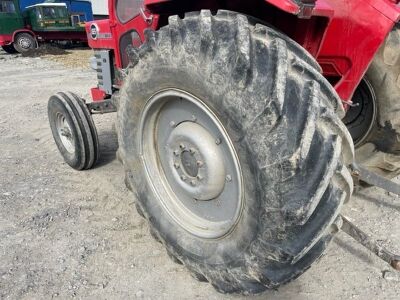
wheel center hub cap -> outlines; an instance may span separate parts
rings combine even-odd
[[[199,172],[199,166],[198,168],[196,159],[193,154],[188,151],[183,151],[181,154],[181,163],[184,170],[188,175],[194,178],[195,176],[196,178]]]
[[[171,133],[167,143],[169,147],[170,167],[177,183],[189,196],[197,200],[211,200],[219,196],[223,190],[225,185],[225,172],[224,159],[220,148],[216,143],[216,138],[211,135],[202,125],[188,121],[178,125]]]

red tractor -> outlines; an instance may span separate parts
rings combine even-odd
[[[208,0],[204,1],[176,0],[109,0],[110,19],[88,23],[86,27],[90,45],[96,54],[91,63],[98,75],[98,86],[92,89],[93,102],[88,103],[72,93],[59,93],[51,97],[48,106],[50,124],[57,145],[67,163],[76,170],[91,169],[99,155],[98,138],[91,114],[117,111],[118,153],[126,174],[126,183],[136,196],[138,211],[148,222],[152,235],[163,244],[173,261],[184,264],[196,279],[210,282],[219,292],[251,294],[277,287],[298,277],[320,257],[336,232],[342,229],[399,271],[400,259],[373,241],[340,213],[343,205],[351,198],[354,184],[372,184],[400,194],[399,186],[387,179],[400,173],[400,0]]]

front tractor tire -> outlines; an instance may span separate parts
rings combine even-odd
[[[95,125],[88,109],[83,99],[72,93],[63,93],[61,92],[54,95],[49,99],[48,106],[48,117],[54,140],[65,162],[71,167],[77,170],[86,170],[92,168],[98,160],[99,154],[99,144],[98,137]]]
[[[275,288],[296,278],[309,268],[322,254],[341,222],[339,214],[342,206],[351,196],[353,183],[346,166],[353,161],[353,146],[351,137],[336,112],[343,113],[338,96],[319,72],[318,65],[299,45],[272,29],[261,25],[251,26],[245,16],[223,10],[214,15],[208,11],[187,14],[183,19],[175,16],[169,18],[169,24],[156,32],[147,31],[147,43],[138,50],[132,49],[130,56],[133,65],[121,91],[118,106],[118,123],[119,153],[125,169],[127,186],[136,194],[141,214],[147,219],[152,235],[162,242],[173,260],[184,264],[193,276],[202,281],[209,281],[219,292],[249,294],[258,293],[270,288]]]
[[[30,34],[25,32],[24,33],[20,33],[16,35],[13,45],[16,51],[22,54],[31,51],[36,48],[36,41],[34,37]]]
[[[370,170],[388,178],[392,178],[400,174],[400,50],[400,25],[396,25],[387,38],[377,53],[368,70],[364,78],[354,94],[353,101],[359,105],[349,109],[344,120],[352,135],[356,148],[356,161]]]

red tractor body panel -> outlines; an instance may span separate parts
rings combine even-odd
[[[109,5],[110,19],[88,23],[86,27],[90,46],[95,49],[110,49],[114,52],[113,63],[115,68],[120,69],[125,67],[121,53],[120,44],[121,37],[126,33],[136,31],[140,39],[139,43],[144,41],[144,30],[148,28],[156,29],[166,24],[167,16],[202,9],[227,9],[255,17],[268,24],[272,25],[289,36],[300,44],[316,58],[321,66],[324,74],[333,85],[343,100],[349,101],[367,69],[375,54],[394,25],[400,18],[400,5],[395,3],[398,0],[319,0],[315,3],[310,0],[265,0],[265,4],[259,1],[226,1],[225,5],[220,5],[221,1],[212,0],[202,1],[185,1],[185,7],[181,7],[182,1],[166,0],[145,0],[143,10],[135,17],[124,24],[119,21],[115,12],[115,0],[110,0]],[[100,35],[95,39],[90,37],[91,26],[95,22]],[[304,8],[303,3],[310,5],[312,10],[308,10],[309,15],[302,15]]]

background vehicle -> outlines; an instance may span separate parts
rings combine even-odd
[[[93,21],[94,17],[93,18],[92,6],[90,1],[78,0],[49,0],[45,1],[41,0],[18,0],[20,11],[23,12],[30,6],[43,3],[65,3],[67,6],[67,8],[71,15],[79,15],[80,19],[80,22],[86,22]]]
[[[40,3],[24,7],[29,1],[3,0],[0,3],[0,45],[8,53],[25,52],[35,48],[38,42],[49,41],[87,41],[84,25],[85,21],[93,20],[90,3],[82,1],[69,1],[68,7],[66,3]],[[71,14],[68,9],[71,8]]]
[[[396,268],[400,268],[399,257],[379,248],[340,213],[342,207],[351,197],[354,183],[361,179],[399,193],[399,188],[386,179],[371,172],[377,170],[389,177],[398,173],[398,130],[395,122],[399,119],[397,106],[400,93],[400,30],[397,24],[400,16],[398,1],[288,0],[215,1],[127,0],[109,2],[110,19],[86,24],[90,45],[96,52],[91,64],[98,73],[99,85],[91,90],[94,102],[87,104],[75,94],[59,93],[51,97],[48,106],[50,123],[57,146],[68,164],[78,170],[91,168],[98,158],[98,138],[90,113],[118,112],[117,127],[119,142],[118,155],[124,167],[127,186],[137,195],[137,209],[148,221],[151,234],[163,244],[173,260],[186,266],[191,274],[199,280],[208,281],[220,292],[255,293],[284,284],[296,278],[320,257],[335,233],[341,228]],[[354,142],[357,147],[354,160]]]

